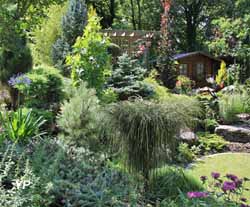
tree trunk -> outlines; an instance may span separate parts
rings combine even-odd
[[[142,18],[141,11],[141,4],[140,0],[137,0],[138,14],[138,29],[140,29],[141,31],[142,27],[142,23],[141,18]]]
[[[136,24],[135,15],[134,4],[133,0],[130,0],[131,7],[132,19],[133,29],[136,30],[137,29]]]
[[[196,26],[193,21],[192,23],[192,18],[191,16],[188,20],[187,18],[186,32],[187,48],[187,52],[192,52],[196,50],[196,45],[197,33]]]
[[[110,20],[109,24],[111,27],[116,16],[115,9],[115,0],[110,0]]]

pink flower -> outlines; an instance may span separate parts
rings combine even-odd
[[[188,192],[187,195],[189,199],[196,198],[204,198],[208,197],[208,193],[204,192]]]

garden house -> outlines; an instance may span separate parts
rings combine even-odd
[[[196,86],[203,86],[207,85],[207,83],[206,79],[210,77],[215,77],[220,67],[221,60],[211,55],[204,52],[199,51],[195,51],[197,52],[194,52],[178,54],[174,56],[174,60],[178,61],[179,65],[178,66],[178,70],[180,75],[184,75],[188,77],[196,82]]]

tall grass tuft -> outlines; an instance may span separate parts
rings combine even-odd
[[[235,122],[239,120],[238,119],[236,115],[242,113],[246,113],[250,112],[250,110],[248,105],[246,102],[247,98],[245,94],[244,93],[242,94],[235,94],[227,95],[223,96],[221,100],[219,102],[219,112],[220,116],[226,124],[230,124]]]
[[[126,158],[126,163],[131,172],[141,172],[147,181],[148,180],[150,170],[154,169],[160,165],[163,161],[163,159],[168,158],[168,160],[172,158],[175,152],[177,141],[177,136],[181,128],[184,127],[189,126],[194,123],[195,118],[199,111],[199,106],[197,102],[186,97],[175,97],[173,96],[161,102],[151,102],[137,99],[133,101],[126,101],[112,105],[109,111],[109,126],[113,133],[115,142],[120,146]],[[164,152],[165,158],[161,157],[162,152]]]

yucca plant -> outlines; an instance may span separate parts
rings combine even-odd
[[[195,115],[199,112],[199,106],[196,101],[192,101],[185,97],[185,99],[172,97],[161,102],[152,102],[140,100],[135,100],[131,102],[127,101],[115,104],[109,109],[110,120],[108,121],[109,127],[116,136],[114,136],[115,143],[120,145],[125,155],[127,166],[133,171],[142,173],[145,179],[148,180],[150,171],[156,168],[165,161],[173,158],[177,142],[177,137],[180,131],[180,129],[189,125],[194,122]]]
[[[40,132],[40,128],[45,122],[45,121],[42,117],[36,118],[33,115],[31,110],[27,113],[25,115],[20,107],[16,112],[11,112],[4,115],[0,111],[0,119],[2,126],[2,131],[0,135],[0,140],[9,139],[14,142],[25,142],[32,138],[36,138],[46,133],[44,132]]]

